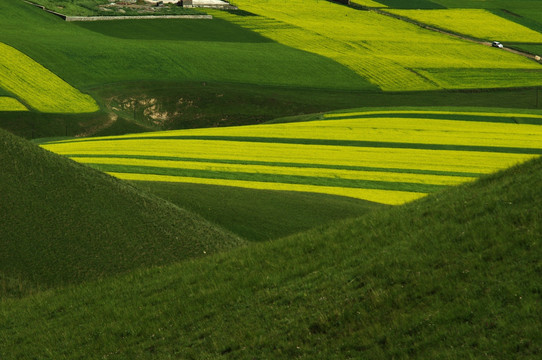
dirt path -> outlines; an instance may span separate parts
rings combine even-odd
[[[411,19],[403,16],[387,12],[387,11],[375,8],[366,7],[366,10],[375,12],[382,15],[392,17],[399,20],[407,22],[428,30],[448,35],[457,38],[472,42],[491,47],[493,42],[487,40],[479,39],[462,34],[456,33],[417,21]],[[527,52],[507,47],[503,47],[501,50],[510,52],[530,59],[540,63],[541,57]]]

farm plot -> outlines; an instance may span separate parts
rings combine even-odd
[[[16,99],[8,97],[4,97],[0,96],[0,111],[28,111],[28,109]]]
[[[212,12],[213,16],[223,18],[288,46],[325,56],[353,70],[384,90],[424,90],[444,88],[467,88],[473,86],[451,81],[442,73],[449,69],[467,69],[477,74],[477,87],[500,87],[525,86],[524,78],[515,78],[514,73],[519,69],[540,69],[540,65],[516,55],[457,39],[420,28],[412,24],[372,12],[358,10],[325,1],[293,1],[287,6],[283,6],[275,0],[264,1],[241,0],[235,3],[241,8],[257,16],[244,16],[216,11]],[[495,69],[511,76],[496,79],[488,75],[488,70]],[[530,85],[542,84],[542,76],[538,73],[531,76]],[[429,79],[421,71],[435,70]]]
[[[0,43],[0,87],[12,93],[33,108],[41,112],[56,113],[86,113],[98,111],[99,108],[95,101],[88,95],[82,93],[67,83],[50,71],[21,52],[5,44]]]
[[[123,179],[132,180],[178,182],[224,185],[260,189],[314,192],[346,196],[388,204],[402,204],[446,187],[474,180],[478,176],[502,169],[542,154],[542,126],[534,124],[516,124],[518,118],[542,124],[542,116],[518,114],[423,112],[356,112],[326,115],[323,120],[306,122],[225,128],[182,130],[114,137],[80,139],[45,143],[43,147]]]
[[[477,38],[491,40],[498,40],[512,42],[542,43],[542,34],[526,27],[498,16],[486,10],[480,9],[439,9],[437,10],[386,10],[392,13],[397,14],[414,20],[458,33],[469,35]]]

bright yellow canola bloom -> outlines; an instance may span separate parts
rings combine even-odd
[[[261,182],[221,179],[209,179],[146,174],[118,173],[111,172],[109,174],[124,180],[173,182],[192,183],[229,186],[265,190],[272,190],[293,191],[319,193],[349,197],[392,205],[400,205],[427,195],[422,193],[398,191],[387,190],[346,188],[311,185],[290,184],[266,182]]]
[[[475,72],[479,69],[502,69],[507,74],[509,69],[528,69],[537,70],[541,67],[534,62],[513,54],[457,39],[420,28],[412,24],[373,12],[357,10],[327,1],[311,0],[292,0],[286,4],[277,0],[239,0],[235,3],[242,9],[261,16],[239,16],[224,12],[212,11],[213,16],[225,19],[252,30],[283,44],[330,58],[346,66],[384,90],[423,90],[443,88],[463,88],[461,81],[467,82],[468,78],[455,83],[453,76],[460,76],[462,72],[449,74],[448,69],[470,69]],[[520,86],[542,84],[542,75],[537,73],[513,77],[495,79],[482,71],[477,79],[478,87]]]
[[[527,42],[538,43],[542,42],[542,34],[526,27],[498,16],[486,10],[480,9],[449,9],[427,10],[394,10],[389,10],[389,12],[410,18],[420,22],[436,26],[445,29],[482,39],[508,41],[513,42]]]
[[[424,118],[403,118],[394,112],[356,112],[350,113],[325,115],[324,118],[337,120],[328,120],[278,124],[255,125],[238,127],[211,128],[170,131],[153,133],[152,137],[173,136],[215,136],[252,137],[300,139],[312,139],[342,141],[373,141],[394,143],[475,146],[538,148],[542,147],[542,126],[526,124],[504,123],[450,120]],[[541,115],[519,114],[471,113],[466,112],[465,115],[478,115],[541,118]],[[148,133],[130,135],[125,138],[149,137]],[[391,115],[388,117],[367,117],[373,114],[380,114]],[[336,117],[351,117],[360,116],[360,118],[344,119],[336,119]]]
[[[0,87],[13,93],[31,107],[41,112],[56,113],[86,113],[98,111],[99,108],[95,101],[88,95],[82,93],[70,85],[38,63],[19,51],[5,44],[0,43]]]
[[[28,109],[16,99],[8,97],[0,97],[0,111],[28,111]]]
[[[507,147],[542,149],[542,126],[469,121],[398,118],[391,116],[382,118],[360,118],[222,128],[184,130],[128,135],[110,138],[97,138],[62,141],[41,145],[46,149],[71,157],[77,161],[90,164],[112,165],[111,172],[122,179],[150,181],[170,181],[247,187],[261,189],[318,192],[358,198],[390,204],[398,204],[421,197],[425,191],[432,191],[430,185],[453,185],[470,181],[478,174],[491,173],[530,159],[537,155],[506,152]],[[356,143],[355,141],[384,142],[423,145],[429,148],[379,147]],[[461,145],[463,150],[433,150],[432,145],[450,144]],[[477,151],[476,146],[486,146],[485,151]],[[174,177],[169,169],[180,169]],[[324,144],[326,140],[337,140],[329,145]],[[307,182],[307,184],[286,184],[290,182]],[[494,147],[499,148],[497,152],[486,151]],[[372,189],[378,183],[383,189]],[[200,136],[208,139],[189,138]],[[198,178],[198,171],[205,171]]]
[[[42,146],[47,149],[63,155],[131,155],[169,157],[178,157],[208,160],[263,161],[271,163],[307,164],[329,166],[351,166],[384,169],[420,170],[433,171],[477,173],[477,174],[490,173],[516,164],[534,157],[533,155],[483,152],[384,148],[295,144],[263,143],[227,141],[163,139],[128,139],[130,140],[94,141],[48,144]]]

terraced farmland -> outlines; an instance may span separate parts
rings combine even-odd
[[[365,111],[329,114],[317,121],[225,128],[181,130],[103,138],[78,139],[44,144],[45,148],[127,180],[179,182],[224,185],[260,189],[313,192],[346,196],[388,204],[402,204],[449,186],[471,181],[483,174],[491,173],[542,154],[542,115],[507,113],[485,113],[433,111]]]
[[[445,29],[483,39],[492,40],[497,40],[513,42],[538,43],[542,42],[542,34],[526,27],[503,18],[483,9],[439,9],[437,10],[386,10],[392,13],[407,17],[414,20],[439,27]]]
[[[288,6],[283,6],[276,0],[264,1],[241,0],[236,3],[240,8],[258,16],[243,16],[215,11],[212,16],[223,18],[291,47],[318,54],[332,59],[356,72],[384,90],[392,91],[403,90],[424,90],[444,88],[469,88],[472,84],[463,85],[462,71],[466,70],[475,77],[477,87],[497,87],[530,86],[542,84],[542,66],[522,57],[426,30],[409,23],[371,12],[357,10],[329,2],[315,0],[290,2]],[[496,69],[504,75],[496,78],[488,74]],[[524,76],[518,76],[527,70],[532,71]]]
[[[28,109],[16,99],[9,97],[4,97],[0,96],[0,111],[28,111]]]
[[[94,100],[88,95],[82,93],[67,83],[47,69],[24,54],[14,48],[0,42],[0,87],[14,94],[30,106],[35,109],[42,112],[59,113],[85,113],[98,111],[99,108]]]

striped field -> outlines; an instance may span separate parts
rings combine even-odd
[[[346,196],[389,204],[402,204],[449,186],[471,181],[478,177],[516,164],[542,154],[542,125],[542,115],[506,113],[485,113],[430,111],[364,111],[328,114],[317,121],[224,128],[181,130],[100,138],[77,139],[45,143],[43,147],[124,179],[131,180],[180,182],[222,185],[261,189],[314,192]]]

